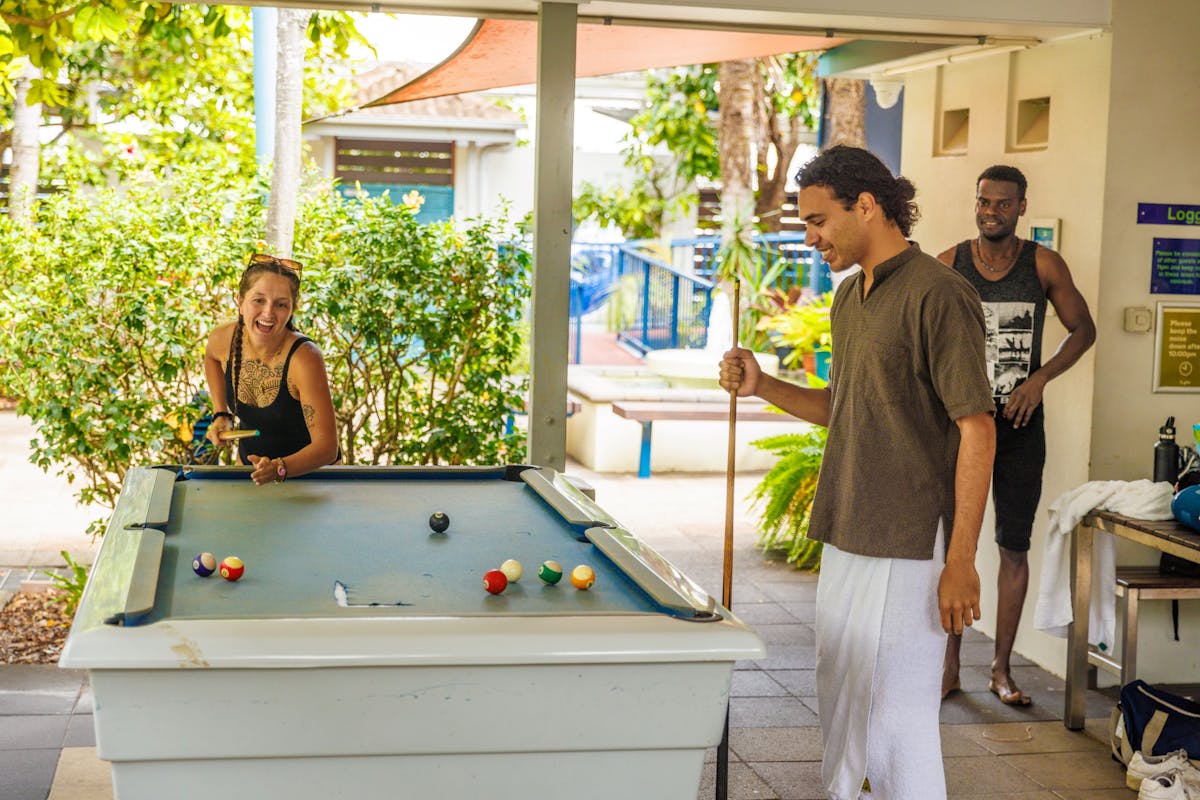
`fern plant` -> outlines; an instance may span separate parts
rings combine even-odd
[[[751,493],[752,508],[761,509],[759,545],[765,550],[785,550],[789,564],[814,571],[819,571],[822,546],[820,542],[809,539],[807,535],[811,510],[826,441],[826,427],[815,426],[807,432],[778,435],[751,442],[752,446],[779,455],[778,460]]]

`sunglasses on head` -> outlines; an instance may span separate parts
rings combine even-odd
[[[296,273],[298,275],[302,272],[303,266],[300,262],[286,258],[282,258],[267,254],[259,253],[255,253],[250,256],[248,267],[265,265],[274,266]]]

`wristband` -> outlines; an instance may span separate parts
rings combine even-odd
[[[235,419],[232,413],[228,411],[218,411],[211,414],[214,421],[222,417],[227,418],[232,422]]]

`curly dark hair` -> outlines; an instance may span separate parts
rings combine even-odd
[[[1018,199],[1025,199],[1027,187],[1027,179],[1018,168],[1007,165],[994,165],[983,171],[977,179],[976,186],[984,180],[1007,182],[1014,183],[1018,187]]]
[[[812,186],[826,186],[846,209],[850,209],[863,192],[871,194],[882,209],[886,218],[895,224],[906,238],[910,235],[912,227],[921,216],[914,198],[917,190],[907,178],[893,176],[887,167],[877,156],[865,149],[843,145],[837,145],[826,150],[803,166],[796,177],[800,189]]]

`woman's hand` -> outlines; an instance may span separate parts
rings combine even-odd
[[[258,485],[275,482],[282,482],[286,477],[286,470],[282,459],[277,458],[273,459],[263,456],[250,455],[249,459],[253,468],[250,478]]]
[[[234,425],[232,417],[223,415],[214,418],[208,428],[205,438],[217,447],[227,447],[231,445],[232,441],[223,440],[219,435],[223,432],[233,429]]]

